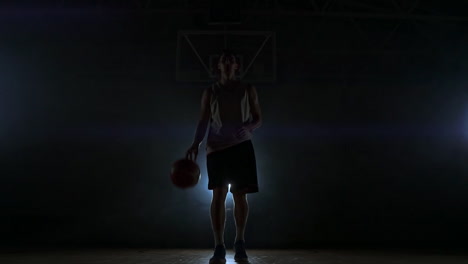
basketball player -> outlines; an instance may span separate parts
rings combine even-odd
[[[226,251],[224,241],[225,215],[225,202],[228,190],[228,184],[233,195],[235,207],[234,212],[236,228],[236,236],[234,245],[236,262],[248,262],[248,257],[245,250],[244,233],[248,216],[249,208],[247,200],[247,193],[255,193],[259,191],[257,178],[256,161],[252,141],[253,131],[262,125],[262,117],[258,98],[255,87],[247,83],[243,83],[236,79],[235,73],[239,66],[233,53],[225,49],[219,60],[218,65],[220,76],[217,82],[204,90],[201,101],[201,115],[197,126],[193,143],[187,151],[187,158],[195,160],[198,154],[199,147],[209,126],[206,148],[207,154],[208,189],[213,191],[211,206],[211,220],[215,243],[214,255],[210,260],[210,264],[226,263],[225,257]]]

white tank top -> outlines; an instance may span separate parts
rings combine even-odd
[[[239,138],[235,136],[236,131],[243,126],[243,124],[252,121],[252,115],[250,109],[248,89],[250,84],[244,84],[239,81],[235,81],[227,85],[223,85],[219,81],[211,86],[211,94],[210,99],[211,117],[206,148],[207,154],[230,147],[250,139],[251,139],[253,134],[249,133],[245,137]]]

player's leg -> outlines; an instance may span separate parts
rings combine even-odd
[[[245,249],[245,242],[244,237],[245,229],[248,217],[249,209],[246,192],[233,192],[234,204],[234,214],[236,226],[236,237],[234,247],[235,251],[235,255],[234,257],[235,261],[247,261],[248,258]]]
[[[223,187],[219,187],[213,188],[213,196],[211,204],[211,216],[212,228],[214,236],[215,244],[215,250],[213,256],[208,263],[212,264],[222,264],[226,263],[225,254],[226,256],[226,251],[224,243],[225,216],[225,201],[228,190],[227,186]]]
[[[228,186],[224,187],[217,187],[213,189],[213,195],[211,203],[211,216],[212,228],[214,236],[215,242],[215,246],[220,245],[224,245],[224,236],[225,220],[226,222],[225,215],[225,202],[228,190]]]
[[[235,241],[242,240],[244,240],[245,229],[248,217],[249,209],[247,198],[247,194],[244,192],[235,192],[234,194],[233,192],[234,204],[234,215],[236,227],[236,237]]]

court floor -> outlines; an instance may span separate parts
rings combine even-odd
[[[7,250],[0,253],[0,263],[5,264],[109,264],[173,264],[177,263],[194,264],[200,264],[207,263],[212,254],[212,250],[169,249],[171,250],[148,249],[76,249],[62,250]],[[250,263],[255,264],[324,264],[444,264],[468,264],[468,254],[460,253],[453,253],[421,252],[382,250],[319,250],[249,250]],[[234,263],[232,250],[227,250],[227,263]]]

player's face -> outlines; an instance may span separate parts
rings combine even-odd
[[[228,56],[222,55],[220,58],[218,65],[218,69],[227,74],[233,73],[238,69],[238,65],[235,56]]]

